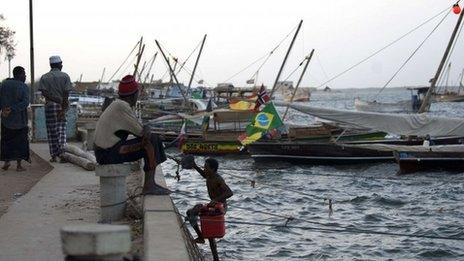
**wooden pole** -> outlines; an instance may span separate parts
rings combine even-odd
[[[138,72],[138,68],[140,64],[141,60],[141,58],[143,54],[145,48],[145,44],[143,44],[141,51],[140,51],[138,56],[137,59],[135,66],[134,72],[133,76],[136,78],[137,78]]]
[[[101,86],[100,86],[103,80],[103,78],[105,74],[106,67],[104,67],[102,73],[100,80],[99,81],[98,88],[99,90]]]
[[[291,97],[290,102],[287,106],[284,114],[282,118],[282,121],[284,121],[289,109],[290,104],[292,103],[299,87],[302,81],[304,75],[310,62],[312,58],[314,53],[314,49],[313,49],[308,57],[306,57],[306,63],[301,74],[294,91]]]
[[[187,107],[188,105],[188,101],[186,96],[180,85],[171,65],[168,58],[167,58],[158,41],[156,39],[155,42],[163,57],[169,68],[171,74],[175,82],[180,89],[182,96]]]
[[[147,61],[144,61],[143,66],[142,64],[142,69],[141,69],[139,73],[138,71],[138,81],[141,82],[142,80],[142,75],[144,71],[145,70],[147,65]]]
[[[460,15],[456,24],[447,47],[441,61],[434,77],[432,80],[431,85],[426,94],[418,111],[418,113],[422,113],[428,111],[430,107],[432,94],[434,93],[439,76],[440,76],[448,56],[451,49],[455,40],[456,36],[462,22],[464,15],[464,11],[461,11]]]
[[[201,56],[205,41],[206,41],[207,34],[205,34],[203,39],[202,42],[197,58],[193,69],[192,74],[189,81],[187,92],[190,90],[192,82],[194,78],[195,73],[199,62],[199,60]]]
[[[157,57],[158,53],[159,52],[156,52],[152,60],[147,73],[146,74],[145,78],[143,82],[144,83],[146,83],[147,79],[148,81],[148,77],[149,77],[155,61]]]
[[[83,74],[81,73],[80,75],[79,82],[82,82]]]
[[[280,77],[282,72],[284,68],[289,55],[292,49],[294,43],[301,27],[303,22],[303,20],[300,20],[300,22],[296,31],[294,35],[290,45],[288,49],[282,64],[280,68],[275,81],[272,89],[270,95],[271,100]]]
[[[137,77],[137,74],[138,68],[141,58],[145,45],[143,43],[143,38],[142,36],[139,42],[139,50],[138,50],[136,63],[134,67],[134,71],[133,76],[136,77]]]
[[[459,82],[458,95],[460,95],[461,91],[464,87],[464,81],[463,83],[464,75],[464,68],[461,73],[461,76]]]
[[[30,69],[31,79],[30,94],[30,98],[32,104],[34,101],[34,80],[35,76],[34,67],[34,50],[33,31],[33,0],[29,0],[29,12],[30,32]]]

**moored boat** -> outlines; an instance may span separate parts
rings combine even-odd
[[[422,171],[441,171],[460,172],[464,172],[464,145],[448,145],[444,146],[430,146],[430,148],[425,148],[418,150],[395,151],[394,153],[395,159],[399,166],[398,174],[407,174]]]
[[[380,162],[394,162],[394,157],[393,152],[398,149],[409,150],[413,148],[422,147],[423,139],[403,140],[394,139],[388,140],[368,140],[368,135],[375,136],[375,132],[367,133],[355,135],[349,135],[340,140],[340,142],[306,141],[296,141],[290,142],[270,141],[258,142],[248,145],[247,149],[254,160],[258,162],[263,161],[282,161],[300,164],[324,165],[329,164],[360,164]],[[455,137],[435,139],[432,142],[436,144],[454,144],[463,140]]]
[[[392,103],[388,103],[375,101],[366,101],[359,98],[355,99],[354,103],[356,110],[361,111],[371,112],[392,113],[413,113],[417,112],[421,105],[424,96],[428,89],[428,87],[423,87],[419,88],[408,88],[411,92],[411,100],[404,100]]]

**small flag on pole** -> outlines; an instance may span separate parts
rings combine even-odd
[[[262,85],[258,93],[258,96],[256,101],[255,110],[257,111],[261,105],[266,104],[269,100],[270,102],[270,97],[267,92],[266,88]]]

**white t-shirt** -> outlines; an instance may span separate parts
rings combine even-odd
[[[109,148],[113,146],[120,141],[119,137],[114,134],[118,131],[126,131],[136,136],[142,137],[143,133],[143,126],[138,120],[134,112],[128,103],[119,99],[115,99],[102,114],[99,119],[96,126],[95,135],[95,145],[103,149]]]

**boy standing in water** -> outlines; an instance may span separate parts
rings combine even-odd
[[[218,167],[218,160],[211,158],[205,160],[204,169],[201,169],[193,160],[193,167],[202,177],[206,179],[206,184],[209,196],[211,200],[208,204],[208,206],[214,206],[218,202],[222,203],[224,207],[224,211],[228,210],[227,209],[227,199],[231,197],[233,193],[222,177],[217,173]],[[197,204],[192,208],[187,211],[187,218],[190,223],[196,232],[199,237],[194,241],[197,243],[204,243],[205,241],[199,228],[198,223],[198,218],[200,210],[203,206],[202,204]],[[216,248],[216,244],[214,239],[209,239],[211,248],[213,253],[214,260],[218,260]]]

